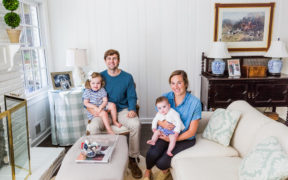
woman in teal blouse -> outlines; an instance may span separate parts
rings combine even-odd
[[[164,94],[165,97],[167,97],[172,108],[178,112],[185,127],[185,128],[180,134],[177,139],[176,145],[171,154],[175,155],[183,150],[184,150],[193,146],[196,142],[196,133],[198,126],[199,121],[201,118],[201,113],[202,109],[200,100],[194,96],[187,90],[189,83],[186,72],[182,70],[175,70],[170,76],[169,81],[172,91]],[[146,158],[146,170],[144,176],[144,180],[149,180],[151,176],[151,168],[155,165],[161,170],[156,179],[159,180],[165,179],[169,174],[169,170],[171,162],[171,157],[166,154],[167,149],[169,144],[169,138],[163,135],[159,139],[154,146],[151,146],[147,153]],[[169,123],[165,121],[159,121],[158,125],[168,129],[172,129],[175,127]]]

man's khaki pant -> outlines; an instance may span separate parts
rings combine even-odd
[[[127,115],[129,111],[127,110],[129,109],[123,109],[122,111],[118,112],[117,116],[118,118],[118,122],[119,122],[124,126],[129,129],[130,133],[129,134],[129,157],[135,158],[139,156],[140,154],[140,149],[139,151],[140,142],[139,144],[140,139],[140,135],[141,125],[138,116],[137,116],[133,118],[128,118]],[[105,130],[105,127],[103,122],[101,118],[95,116],[87,126],[87,130],[89,129],[91,135],[101,133],[101,131]]]

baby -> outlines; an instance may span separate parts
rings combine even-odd
[[[158,112],[154,118],[152,122],[152,127],[153,135],[151,139],[147,141],[148,144],[155,145],[155,144],[158,139],[160,135],[164,135],[168,136],[170,141],[168,146],[167,155],[172,156],[173,156],[172,151],[174,149],[176,142],[178,136],[181,130],[185,128],[180,116],[174,109],[170,108],[170,105],[167,98],[163,96],[156,98],[156,103],[155,103],[158,110]],[[160,126],[157,127],[158,120],[159,121],[163,121],[165,120],[175,126],[171,131]]]
[[[112,118],[113,124],[120,128],[123,125],[117,121],[117,111],[116,106],[113,102],[108,102],[107,93],[105,89],[104,88],[105,83],[100,73],[94,72],[89,76],[85,84],[85,90],[82,97],[83,97],[84,101],[84,105],[88,108],[94,109],[97,113],[98,114],[97,116],[101,117],[103,122],[106,129],[109,134],[115,134],[112,129],[110,125],[109,117],[108,116],[108,112],[110,112]],[[87,111],[88,121],[88,123],[86,131],[86,135],[90,135],[90,124],[92,120],[94,117],[92,114]]]

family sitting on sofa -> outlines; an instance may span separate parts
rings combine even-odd
[[[156,107],[161,114],[157,116],[156,123],[153,127],[153,138],[148,142],[151,146],[146,155],[146,169],[143,178],[149,180],[153,176],[151,170],[155,165],[161,170],[156,177],[157,180],[167,179],[171,172],[174,179],[195,179],[199,180],[214,179],[224,180],[239,179],[283,179],[288,178],[288,128],[284,125],[268,118],[244,101],[236,101],[229,105],[227,109],[218,109],[213,112],[202,112],[200,100],[191,94],[187,89],[189,85],[188,78],[186,72],[182,70],[176,70],[170,75],[169,80],[170,86],[172,91],[164,94],[164,103]],[[109,50],[105,52],[104,59],[108,70],[101,72],[98,80],[92,80],[94,76],[89,77],[88,82],[90,88],[89,93],[83,94],[84,102],[88,110],[89,122],[87,126],[87,133],[92,134],[96,134],[101,130],[106,128],[107,132],[112,134],[115,133],[111,128],[107,112],[111,113],[113,124],[118,127],[125,126],[130,130],[129,139],[129,162],[128,166],[131,171],[134,178],[142,178],[142,172],[139,168],[137,162],[139,151],[140,122],[136,112],[136,105],[137,97],[133,77],[128,73],[118,68],[120,60],[120,55],[118,51],[114,50]],[[175,121],[176,118],[168,119],[172,116],[181,119],[181,123]],[[176,112],[171,115],[169,108]],[[155,101],[158,103],[163,101]]]

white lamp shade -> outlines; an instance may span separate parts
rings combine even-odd
[[[227,47],[225,43],[226,42],[213,42],[209,52],[208,53],[208,57],[211,58],[217,58],[221,59],[226,58],[231,58],[230,53],[229,55]]]
[[[288,55],[285,45],[282,41],[273,41],[271,44],[271,45],[268,51],[264,56],[266,57],[281,58],[288,57]]]
[[[85,49],[68,49],[66,52],[66,66],[75,66],[82,67],[88,65],[87,54],[87,50]]]

